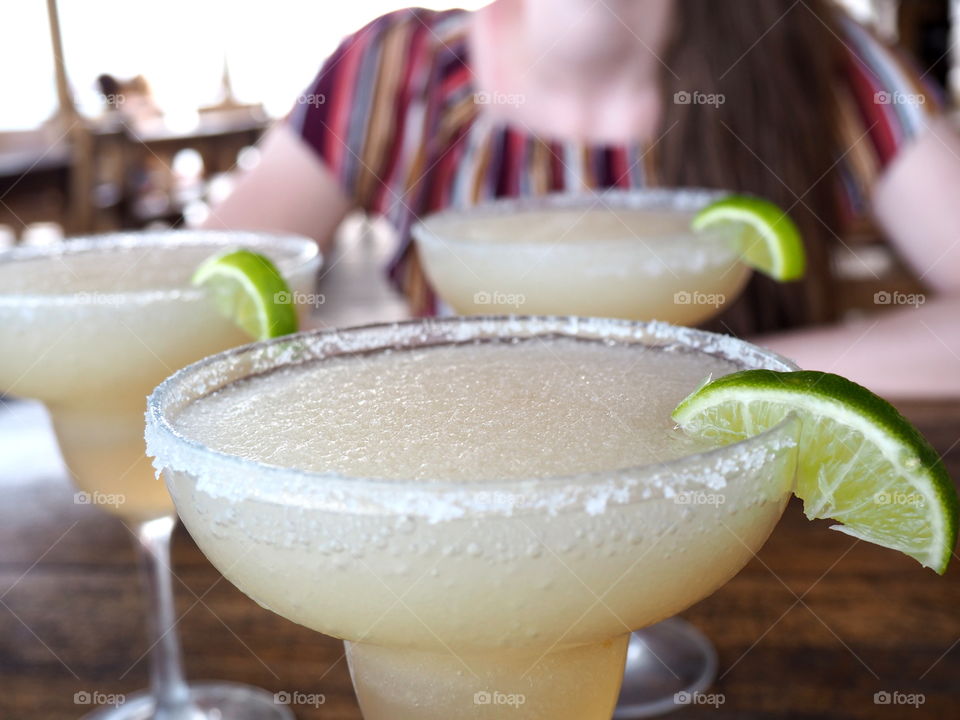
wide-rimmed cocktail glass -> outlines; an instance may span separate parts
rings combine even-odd
[[[459,314],[487,314],[497,312],[627,318],[695,325],[711,317],[739,295],[750,276],[750,269],[739,261],[732,231],[714,229],[694,234],[689,225],[696,212],[727,193],[698,189],[607,190],[596,194],[558,194],[497,200],[462,209],[447,209],[426,217],[412,228],[421,262],[432,285],[441,298]]]
[[[0,391],[43,401],[48,409],[64,459],[78,491],[75,501],[96,505],[120,517],[134,532],[151,604],[150,693],[130,697],[117,709],[104,709],[96,716],[114,718],[162,717],[172,720],[203,717],[232,718],[281,718],[290,716],[268,693],[232,683],[184,684],[171,587],[169,543],[176,519],[171,498],[143,452],[143,410],[145,398],[158,382],[175,370],[212,353],[249,342],[249,337],[218,311],[212,298],[202,289],[190,286],[191,274],[206,257],[231,247],[246,247],[270,256],[298,294],[310,291],[320,259],[315,242],[301,237],[213,231],[159,231],[82,237],[54,246],[21,248],[0,252]]]
[[[230,420],[220,441],[249,448],[248,432],[281,426],[257,408],[257,382],[286,382],[292,398],[307,398],[311,385],[297,382],[298,372],[327,361],[361,364],[377,355],[384,364],[446,345],[468,354],[487,344],[519,349],[527,343],[590,342],[602,351],[685,353],[704,360],[723,358],[734,368],[791,369],[786,360],[736,339],[664,324],[576,318],[477,317],[431,320],[302,334],[228,351],[181,370],[158,387],[148,402],[146,446],[162,471],[183,522],[206,555],[228,579],[266,608],[315,630],[344,639],[354,685],[366,720],[446,720],[463,717],[609,720],[616,704],[630,632],[669,617],[713,592],[737,572],[761,546],[780,517],[793,487],[798,422],[791,416],[776,428],[740,443],[663,462],[570,475],[475,482],[370,479],[284,466],[284,449],[304,443],[277,429],[260,449],[271,458],[263,463],[213,448],[181,429],[181,419],[232,388],[246,388],[247,401],[214,411]],[[358,452],[348,433],[343,440],[343,453]],[[296,400],[281,410],[288,420],[298,412]],[[374,427],[354,427],[356,438],[379,431]],[[290,427],[313,427],[307,412]],[[690,502],[699,493],[708,493],[715,503]],[[378,404],[375,394],[361,394],[357,402]],[[381,418],[384,427],[396,427],[395,418]],[[493,394],[477,385],[476,398]]]

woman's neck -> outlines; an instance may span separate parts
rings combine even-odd
[[[479,89],[490,92],[489,114],[523,125],[536,134],[572,139],[614,142],[653,139],[661,113],[659,78],[664,69],[662,57],[669,40],[672,0],[498,0],[475,14],[471,30],[471,61]],[[493,102],[502,96],[504,103]]]

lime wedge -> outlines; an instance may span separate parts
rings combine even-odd
[[[799,229],[786,213],[775,204],[760,198],[741,195],[732,195],[714,202],[701,210],[694,216],[691,225],[695,231],[728,228],[734,232],[735,241],[744,263],[779,281],[789,281],[802,278],[805,268],[805,253]]]
[[[672,416],[684,431],[725,445],[773,427],[790,412],[800,415],[802,426],[799,444],[796,493],[804,502],[804,511],[809,519],[829,518],[843,523],[832,528],[873,543],[901,551],[942,575],[956,545],[958,505],[956,490],[935,450],[911,423],[891,405],[860,385],[837,375],[812,371],[783,372],[748,370],[717,378],[698,388],[678,405]]]
[[[266,256],[244,249],[239,249],[217,254],[204,261],[197,269],[192,278],[192,284],[205,288],[212,296],[220,312],[255,339],[261,340],[297,332],[298,321],[290,288],[274,264]]]

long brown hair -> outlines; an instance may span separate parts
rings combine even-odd
[[[662,185],[717,187],[762,195],[789,210],[803,232],[808,255],[807,278],[799,283],[779,284],[756,274],[742,297],[711,327],[743,335],[832,319],[829,247],[838,232],[838,184],[833,168],[839,157],[836,127],[837,117],[834,86],[841,49],[836,28],[838,10],[827,0],[738,0],[732,3],[715,0],[677,0],[672,39],[664,59],[663,86],[666,96],[662,141],[654,148]]]

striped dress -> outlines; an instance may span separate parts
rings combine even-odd
[[[382,16],[343,41],[288,116],[287,122],[335,175],[349,198],[362,210],[385,217],[398,232],[398,247],[388,271],[417,314],[435,314],[439,305],[416,258],[409,230],[416,218],[445,207],[467,207],[490,199],[611,187],[638,188],[657,184],[653,156],[642,143],[614,146],[545,139],[484,113],[485,94],[475,92],[468,58],[467,12],[408,9]],[[865,215],[871,186],[902,145],[918,134],[941,101],[922,81],[908,62],[855,22],[844,17],[842,44],[849,56],[838,92],[840,142],[848,149],[837,167],[844,217],[855,218]],[[902,102],[905,94],[920,98],[920,102]]]

